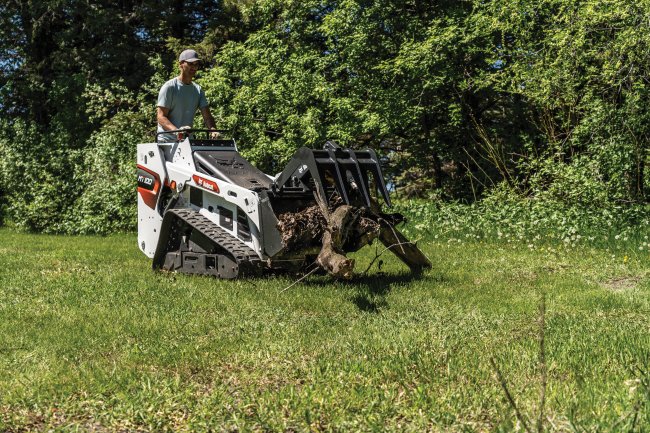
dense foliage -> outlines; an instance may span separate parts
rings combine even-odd
[[[74,233],[124,231],[135,227],[135,143],[152,140],[156,94],[161,83],[177,73],[175,57],[183,47],[194,46],[210,61],[197,79],[207,92],[220,127],[233,130],[245,155],[268,172],[277,172],[298,146],[319,146],[328,138],[347,146],[376,148],[387,160],[386,171],[401,196],[472,202],[486,198],[498,203],[503,194],[528,206],[545,206],[566,215],[584,215],[588,209],[621,209],[622,215],[639,215],[650,195],[647,170],[649,139],[650,3],[627,0],[496,0],[489,2],[475,0],[426,2],[418,0],[259,0],[214,2],[171,0],[158,1],[80,2],[73,0],[11,1],[0,6],[0,213],[5,221],[29,230]]]

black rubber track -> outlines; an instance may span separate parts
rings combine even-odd
[[[182,236],[188,233],[188,229],[196,230],[211,241],[218,249],[222,250],[236,262],[241,273],[257,273],[264,267],[264,263],[259,257],[256,252],[231,234],[195,210],[187,209],[169,209],[165,213],[161,227],[160,239],[153,260],[154,269],[162,268],[166,253],[176,251],[180,248]],[[166,242],[162,241],[167,238]]]

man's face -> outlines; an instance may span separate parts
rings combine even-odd
[[[195,74],[199,67],[199,63],[198,61],[192,62],[188,62],[184,61],[180,63],[180,67],[184,74],[190,77],[194,77]]]

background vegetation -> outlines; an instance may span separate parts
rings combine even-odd
[[[0,5],[0,217],[6,224],[33,231],[72,233],[104,233],[135,229],[135,143],[153,140],[155,99],[161,83],[177,73],[175,61],[180,49],[194,46],[208,61],[198,80],[207,92],[220,126],[234,132],[245,155],[268,172],[278,172],[297,146],[319,146],[329,137],[351,147],[372,146],[386,158],[386,170],[400,196],[429,198],[437,202],[483,202],[500,212],[502,196],[523,209],[544,207],[561,218],[594,217],[594,209],[606,209],[630,228],[646,217],[650,187],[647,172],[649,138],[650,2],[634,0],[500,0],[486,1],[355,0],[325,1],[259,0],[214,2],[173,0],[137,0],[86,2],[73,0],[9,1]]]

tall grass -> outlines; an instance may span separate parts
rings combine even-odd
[[[489,197],[472,205],[417,199],[398,202],[396,209],[406,215],[411,222],[404,230],[413,236],[421,236],[451,242],[493,242],[516,245],[524,244],[531,248],[549,247],[574,248],[580,246],[595,247],[614,252],[624,251],[634,255],[644,255],[650,251],[650,206],[621,204],[595,208],[532,198],[523,198],[511,192],[496,189]]]

